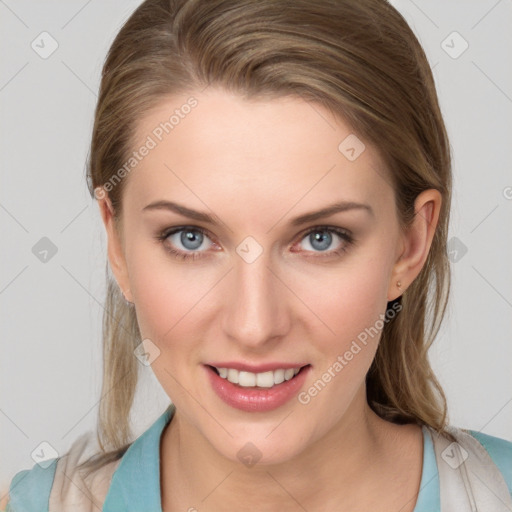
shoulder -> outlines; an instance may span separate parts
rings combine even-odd
[[[510,493],[512,496],[512,442],[502,438],[497,437],[471,430],[464,430],[478,441],[485,449],[502,474],[508,487]]]
[[[44,464],[36,463],[31,469],[19,471],[12,479],[9,488],[9,500],[7,506],[6,511],[11,512],[35,512],[48,510],[48,504],[55,473],[57,459],[51,459]]]
[[[450,435],[452,439],[448,439],[448,436],[435,434],[433,436],[436,453],[439,457],[438,466],[444,469],[448,466],[457,470],[462,465],[470,470],[468,474],[470,478],[475,474],[482,480],[487,481],[489,488],[494,487],[497,494],[503,491],[503,496],[508,489],[508,494],[512,497],[512,442],[504,439],[472,430],[450,426],[446,428],[446,433]],[[498,491],[500,487],[502,491]]]
[[[63,456],[36,464],[30,469],[18,472],[13,478],[9,487],[9,501],[5,512],[45,512],[49,510],[56,512],[72,510],[76,512],[90,512],[100,510],[108,490],[112,476],[120,462],[121,458],[107,463],[88,473],[78,466],[93,455],[99,452],[96,440],[91,433],[86,433],[77,439]]]

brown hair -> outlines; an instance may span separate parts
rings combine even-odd
[[[399,423],[415,422],[443,432],[447,422],[446,399],[428,361],[427,352],[439,330],[446,309],[450,287],[450,270],[446,248],[451,198],[451,168],[449,144],[438,101],[431,69],[416,37],[399,12],[384,0],[145,0],[130,16],[111,45],[103,68],[88,164],[88,185],[91,194],[114,177],[133,150],[139,120],[166,97],[214,85],[247,97],[272,98],[293,95],[321,105],[345,119],[360,137],[376,145],[391,174],[400,224],[404,230],[414,218],[414,200],[423,190],[435,188],[443,195],[438,223],[427,260],[418,277],[396,302],[402,307],[398,316],[384,325],[377,353],[366,379],[368,403],[380,417]],[[132,351],[141,341],[134,310],[126,304],[107,267],[108,287],[104,318],[103,383],[97,434],[102,452],[93,464],[97,466],[122,456],[131,440],[129,418],[138,379],[138,363]],[[121,210],[123,179],[108,192],[118,221]]]

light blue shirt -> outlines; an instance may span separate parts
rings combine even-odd
[[[174,410],[171,406],[141,435],[130,445],[113,475],[103,507],[102,512],[161,512],[160,471],[160,440],[163,430],[172,417]],[[5,511],[18,512],[48,512],[49,498],[56,468],[56,460],[45,470],[37,464],[31,469],[18,472],[11,481],[10,490],[10,503]],[[420,489],[414,512],[440,512],[440,492],[437,465],[431,436],[427,428],[423,426],[423,462]],[[512,496],[512,443],[506,440],[473,431],[468,431],[479,440],[491,456],[503,475]]]

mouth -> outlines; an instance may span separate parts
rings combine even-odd
[[[304,385],[312,368],[311,364],[295,366],[296,365],[282,364],[290,368],[282,368],[280,364],[264,365],[257,369],[264,370],[257,373],[246,371],[250,366],[240,363],[226,363],[215,365],[203,364],[206,373],[212,390],[222,401],[231,407],[245,412],[258,413],[269,412],[291,402]],[[256,369],[253,365],[251,369]]]

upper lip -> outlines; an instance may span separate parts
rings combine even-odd
[[[261,373],[281,369],[300,368],[309,364],[307,363],[296,363],[276,362],[272,362],[256,365],[233,361],[227,361],[225,362],[210,362],[205,364],[219,368],[228,368],[235,369],[239,371],[245,371],[253,373]]]

